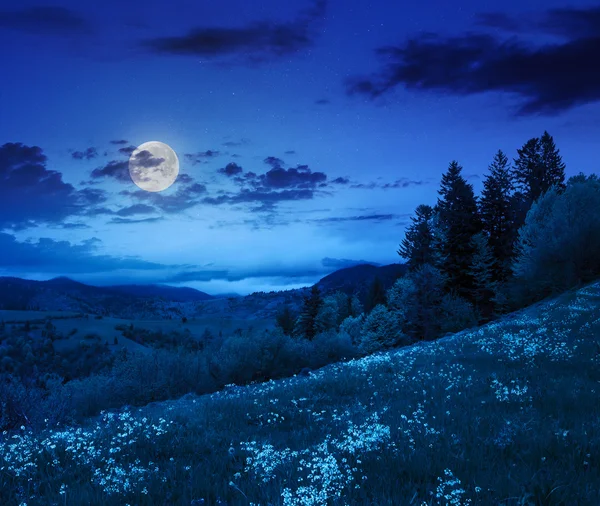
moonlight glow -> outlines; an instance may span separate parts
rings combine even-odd
[[[176,154],[172,148],[166,144],[156,141],[150,141],[141,145],[133,151],[129,161],[129,172],[132,180],[141,189],[152,192],[159,192],[164,190],[173,184],[177,177],[179,172],[179,162]]]

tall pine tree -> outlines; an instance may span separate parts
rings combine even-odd
[[[469,270],[472,277],[474,286],[472,299],[484,320],[488,320],[493,315],[493,304],[491,301],[495,294],[494,268],[495,260],[492,251],[485,233],[481,232],[472,237],[471,243],[474,250],[472,261]]]
[[[291,336],[293,334],[295,323],[295,319],[294,315],[290,309],[288,305],[284,305],[284,307],[277,312],[276,317],[276,325],[282,330],[285,335]]]
[[[512,257],[513,244],[516,238],[514,227],[514,220],[512,204],[512,195],[514,187],[508,159],[500,149],[496,154],[489,168],[489,172],[484,179],[482,193],[479,203],[479,210],[481,218],[483,231],[487,234],[489,245],[492,251],[494,259],[494,280],[504,280],[510,275],[510,264]]]
[[[443,241],[440,245],[441,249],[441,270],[447,280],[447,288],[470,300],[472,299],[473,281],[469,269],[474,251],[471,238],[482,229],[477,207],[477,201],[472,187],[462,175],[462,168],[455,160],[450,164],[446,173],[442,176],[441,187],[438,192],[440,196],[436,208],[440,225],[443,231]]]
[[[302,310],[297,320],[294,332],[297,335],[304,337],[309,340],[312,340],[319,331],[317,320],[317,316],[323,302],[319,289],[316,285],[313,286],[309,295],[304,297],[304,301]]]
[[[434,212],[432,207],[428,205],[419,205],[415,211],[415,216],[411,217],[412,223],[407,229],[397,254],[406,259],[410,270],[412,271],[425,264],[434,264],[433,238],[434,240],[433,222]]]
[[[565,169],[566,167],[562,160],[560,152],[556,146],[552,136],[546,131],[545,131],[540,139],[541,151],[541,161],[544,168],[544,176],[543,187],[545,191],[552,186],[557,186],[561,192],[566,188],[565,181]]]
[[[533,138],[526,142],[522,148],[518,150],[518,157],[514,160],[513,177],[515,182],[516,190],[514,201],[515,225],[517,229],[523,224],[528,211],[536,200],[553,186],[557,186],[561,191],[565,186],[565,165],[552,137],[545,131],[541,138]]]
[[[365,309],[368,314],[378,305],[386,305],[386,297],[385,290],[381,281],[377,275],[373,280],[369,288],[365,302]]]

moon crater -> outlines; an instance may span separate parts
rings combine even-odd
[[[140,188],[146,191],[153,192],[159,192],[164,190],[171,186],[177,178],[179,171],[179,162],[176,153],[171,147],[164,143],[157,141],[151,141],[142,144],[135,149],[131,155],[129,161],[129,171],[132,181]]]

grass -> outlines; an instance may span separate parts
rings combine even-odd
[[[395,505],[600,505],[600,359],[597,346],[600,335],[600,283],[567,294],[478,329],[464,331],[450,337],[323,368],[311,375],[243,387],[230,386],[220,393],[199,397],[192,396],[116,413],[107,413],[81,427],[50,427],[36,434],[25,430],[0,436],[0,504],[13,505],[247,505],[278,506],[342,504]]]

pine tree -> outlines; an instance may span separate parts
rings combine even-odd
[[[484,233],[479,233],[472,237],[471,242],[474,252],[469,270],[474,282],[473,301],[485,319],[487,319],[492,315],[493,307],[491,303],[496,285],[494,279],[494,268],[495,260],[487,238]]]
[[[313,286],[309,295],[305,296],[302,311],[296,322],[294,333],[307,339],[312,340],[318,332],[317,317],[318,313],[323,302],[318,286]]]
[[[516,238],[514,223],[512,194],[514,187],[508,160],[505,154],[500,149],[494,157],[493,161],[489,167],[489,174],[484,178],[482,195],[479,203],[479,207],[483,230],[487,234],[494,259],[494,280],[505,280],[510,273],[510,263],[512,258],[513,244]]]
[[[411,217],[412,224],[407,229],[397,254],[406,259],[410,270],[414,270],[424,264],[432,264],[434,260],[433,241],[433,222],[434,212],[432,207],[428,205],[419,205],[415,211],[415,216]]]
[[[369,291],[367,295],[365,307],[367,313],[369,313],[378,305],[386,305],[386,298],[385,291],[381,282],[380,278],[376,276],[373,280],[370,286]]]
[[[454,160],[450,165],[447,172],[442,176],[441,188],[438,192],[440,196],[436,208],[443,237],[443,241],[440,245],[441,251],[441,263],[440,268],[447,280],[447,287],[470,300],[473,281],[467,269],[472,264],[473,248],[471,241],[472,237],[481,230],[481,222],[478,214],[477,201],[472,187],[461,174],[463,168]]]
[[[513,174],[516,191],[529,207],[541,194],[543,186],[543,168],[541,154],[541,144],[539,138],[531,138],[521,148],[517,150],[518,156],[514,161]]]
[[[284,335],[291,336],[294,330],[295,318],[289,306],[285,305],[276,315],[276,325],[283,331]]]
[[[565,187],[565,166],[552,137],[545,131],[541,138],[533,138],[526,142],[524,146],[518,150],[518,157],[514,161],[513,175],[517,190],[514,204],[516,215],[516,224],[517,230],[524,223],[526,214],[536,200],[553,186],[557,186],[562,191]]]
[[[545,130],[540,140],[541,150],[541,160],[545,171],[543,185],[544,191],[546,191],[552,186],[557,186],[560,190],[564,190],[566,188],[565,181],[565,169],[566,167],[562,160],[560,153],[554,142],[553,137]]]

